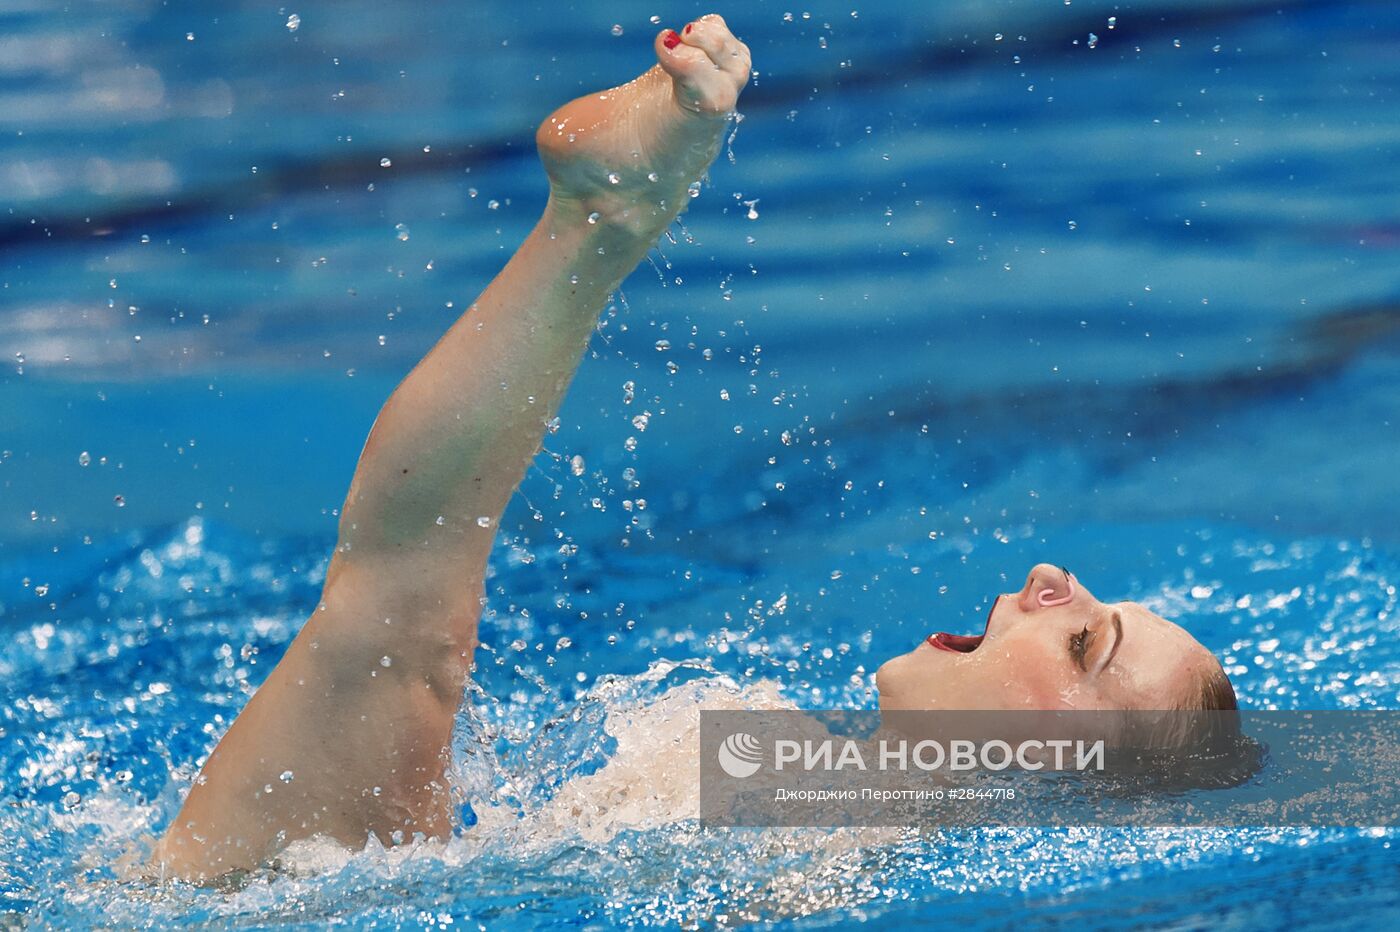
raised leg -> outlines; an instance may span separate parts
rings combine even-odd
[[[605,301],[689,200],[687,190],[717,153],[725,123],[749,74],[749,53],[716,15],[656,36],[657,65],[624,85],[580,98],[555,111],[539,128],[536,140],[552,186],[544,216],[499,275],[391,395],[370,433],[342,512],[340,536],[319,605],[279,663],[214,750],[153,856],[153,869],[166,876],[203,880],[263,863],[289,841],[320,834],[359,846],[371,832],[387,844],[417,835],[442,836],[452,828],[445,771],[453,722],[476,644],[485,566],[500,516],[533,457],[575,371]]]

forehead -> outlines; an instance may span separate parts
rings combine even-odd
[[[1135,631],[1142,631],[1148,636],[1195,643],[1191,635],[1178,625],[1154,613],[1137,602],[1124,601],[1112,604],[1110,608],[1120,612],[1125,626],[1130,627]]]
[[[1123,640],[1107,671],[1109,682],[1122,691],[1124,704],[1144,707],[1175,707],[1183,703],[1200,676],[1207,652],[1183,628],[1156,615],[1137,603],[1123,602],[1110,606],[1122,618]]]

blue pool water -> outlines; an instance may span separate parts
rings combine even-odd
[[[221,891],[121,879],[174,812],[198,765],[284,649],[317,597],[345,484],[378,404],[521,240],[544,200],[529,133],[554,104],[643,68],[654,31],[699,11],[656,4],[129,3],[0,8],[0,847],[0,924],[37,927],[607,925],[784,921],[815,927],[901,923],[1268,928],[1395,922],[1400,867],[1390,830],[716,831],[694,821],[694,710],[724,704],[872,707],[874,667],[935,629],[967,630],[1041,558],[1068,565],[1103,598],[1135,598],[1183,624],[1222,658],[1247,708],[1394,708],[1400,701],[1400,500],[1393,481],[1400,454],[1400,120],[1400,10],[1387,3],[1138,2],[748,3],[724,12],[756,61],[737,136],[673,237],[622,287],[544,452],[501,526],[477,675],[459,721],[457,776],[478,821],[448,844],[348,853],[310,843],[288,854],[284,872]],[[664,805],[627,795],[642,774],[673,787]],[[618,802],[606,817],[572,805],[598,794]]]

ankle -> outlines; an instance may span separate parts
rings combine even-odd
[[[684,190],[665,196],[642,198],[603,193],[586,196],[570,195],[551,189],[547,210],[556,223],[624,238],[643,239],[651,243],[663,232],[687,204],[690,195]]]

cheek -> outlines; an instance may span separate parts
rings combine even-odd
[[[996,692],[1005,708],[1055,709],[1064,706],[1076,682],[1063,661],[1039,639],[1027,638],[1001,644],[996,652],[982,659],[980,677],[987,688]]]

